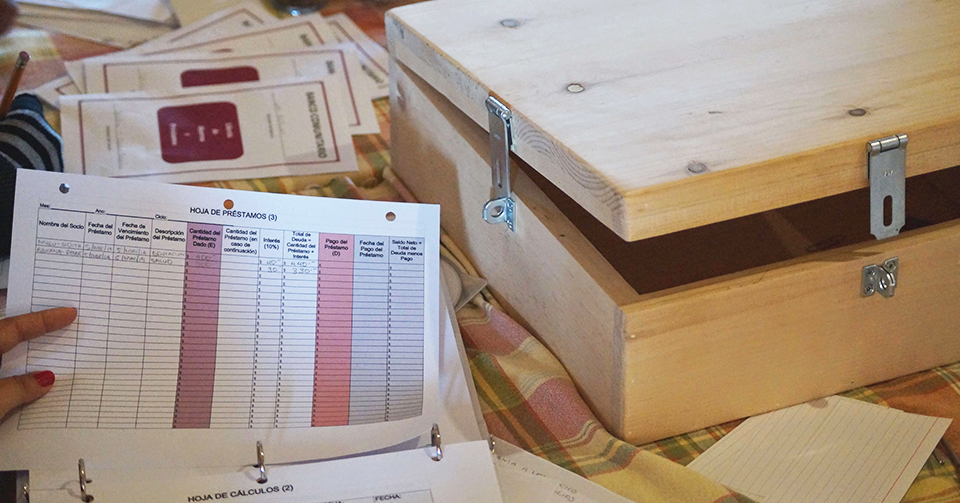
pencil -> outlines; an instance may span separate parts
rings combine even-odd
[[[21,51],[16,61],[13,73],[0,102],[0,118],[4,117],[8,112],[18,88],[25,67],[31,56],[25,51]]]

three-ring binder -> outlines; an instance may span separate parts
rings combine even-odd
[[[78,461],[78,477],[80,489],[80,499],[85,503],[89,503],[94,501],[94,497],[88,490],[87,484],[94,482],[87,475],[84,459],[80,458]],[[443,456],[442,442],[439,425],[435,423],[432,426],[430,434],[431,438],[431,444],[430,448],[434,451],[430,454],[431,459],[438,462],[442,460]],[[268,478],[266,472],[265,458],[263,445],[262,441],[256,441],[256,464],[253,466],[259,470],[259,475],[256,481],[261,484],[268,483]],[[492,436],[487,440],[490,442],[491,452],[494,450]]]
[[[443,453],[441,443],[441,438],[439,426],[435,423],[434,423],[431,430],[431,447],[434,449],[434,453],[430,455],[432,459],[439,462],[443,457]]]
[[[78,461],[78,466],[81,502],[88,503],[93,501],[94,499],[93,495],[88,493],[87,488],[87,483],[91,483],[93,480],[87,477],[84,460],[81,457]]]
[[[263,446],[261,441],[257,441],[256,445],[257,451],[257,464],[254,466],[259,469],[259,476],[256,481],[261,484],[267,483],[268,479],[266,475],[266,471],[264,457],[264,451]]]

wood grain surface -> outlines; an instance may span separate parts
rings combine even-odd
[[[489,151],[488,135],[409,69],[393,60],[391,64],[391,127],[398,132],[392,139],[393,168],[420,201],[441,204],[441,225],[488,280],[496,296],[513,318],[542,336],[540,340],[564,363],[591,408],[606,425],[619,425],[622,411],[623,368],[620,364],[623,341],[623,316],[617,304],[628,304],[639,297],[547,197],[514,165],[517,213],[525,222],[516,233],[485,223],[479,211],[488,194],[482,187],[490,181],[489,171],[483,171]]]
[[[847,247],[641,297],[639,301],[623,308],[626,319],[624,359],[625,389],[622,437],[641,443],[781,408],[960,360],[960,339],[955,336],[960,314],[960,220],[909,232],[888,240]],[[864,265],[879,264],[890,257],[898,257],[900,276],[894,297],[860,297],[860,279]]]
[[[483,99],[495,93],[511,107],[517,120],[514,151],[621,237],[632,241],[862,188],[867,185],[865,142],[897,133],[908,134],[907,176],[960,165],[960,3],[931,0],[809,0],[720,2],[528,0],[440,0],[393,10],[386,21],[394,55],[486,129]],[[570,84],[583,85],[583,92],[571,92]]]

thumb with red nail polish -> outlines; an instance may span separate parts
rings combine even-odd
[[[15,408],[38,399],[47,393],[52,387],[56,378],[54,373],[50,371],[40,371],[35,373],[16,376],[0,380],[0,418],[2,418]]]
[[[51,371],[43,371],[32,374],[35,379],[39,385],[43,388],[48,388],[54,384],[55,380],[55,374]]]
[[[0,319],[0,354],[7,352],[21,343],[66,327],[75,321],[78,311],[74,308],[55,308],[8,318]],[[46,394],[54,385],[56,378],[53,372],[47,370],[15,376],[0,380],[0,422],[15,408],[38,399]]]

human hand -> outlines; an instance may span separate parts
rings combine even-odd
[[[14,348],[17,344],[65,327],[71,324],[77,316],[77,310],[73,308],[55,308],[0,320],[0,354],[4,354]],[[53,386],[56,376],[50,371],[41,371],[33,373],[15,376],[0,380],[0,420],[16,407],[33,401],[45,395]]]

